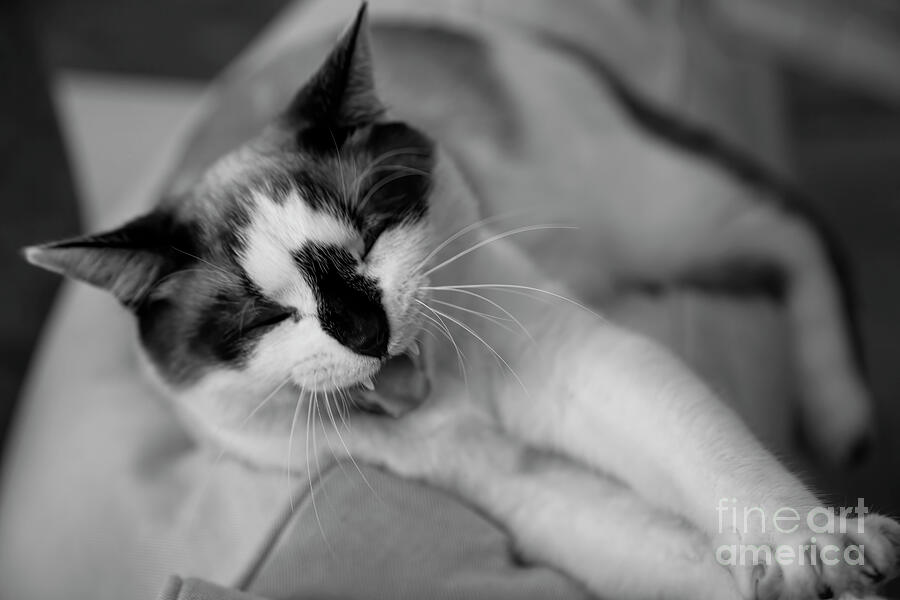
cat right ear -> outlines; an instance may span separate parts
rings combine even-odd
[[[285,113],[296,123],[323,129],[333,129],[352,128],[373,123],[383,114],[384,109],[377,97],[374,84],[372,60],[368,34],[367,3],[361,5],[354,21],[345,31],[320,67],[297,93]]]
[[[143,300],[149,290],[160,278],[177,269],[183,258],[176,249],[174,231],[170,217],[154,212],[131,221],[120,227],[111,231],[28,247],[23,250],[26,259],[32,264],[109,291],[128,307],[135,307]]]

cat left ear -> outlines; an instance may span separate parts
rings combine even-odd
[[[363,2],[354,21],[340,38],[337,44],[317,71],[297,93],[285,114],[297,124],[326,129],[347,129],[371,124],[381,116],[384,110],[375,92],[371,54],[368,31],[367,4]]]
[[[174,242],[170,220],[163,215],[151,213],[127,223],[121,227],[104,233],[84,236],[25,248],[24,254],[29,263],[110,291],[127,307],[137,306],[160,278],[176,269],[183,259],[172,250]]]

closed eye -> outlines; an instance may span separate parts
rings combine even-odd
[[[262,311],[255,315],[252,319],[245,323],[242,329],[242,333],[246,334],[252,332],[257,332],[274,326],[290,318],[294,318],[297,314],[296,310],[278,306],[279,307]]]
[[[362,259],[364,260],[368,256],[377,240],[385,230],[387,224],[384,222],[379,222],[367,228],[363,234],[363,244]]]

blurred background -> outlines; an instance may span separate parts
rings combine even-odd
[[[8,423],[26,367],[58,279],[26,266],[15,251],[25,244],[78,232],[86,210],[100,210],[129,189],[150,158],[198,100],[205,85],[279,12],[286,0],[43,0],[36,2],[6,1],[0,5],[0,276],[5,290],[0,299],[0,441]],[[868,463],[851,473],[808,467],[808,478],[838,504],[853,505],[858,495],[882,511],[900,515],[900,401],[900,65],[900,2],[889,0],[694,0],[692,9],[730,40],[776,64],[781,74],[790,158],[796,180],[814,197],[849,251],[859,287],[862,324],[871,380],[880,415],[879,443]]]

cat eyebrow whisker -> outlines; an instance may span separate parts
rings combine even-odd
[[[432,258],[443,249],[459,238],[477,228],[509,216],[508,212],[506,215],[495,215],[481,219],[464,227],[449,237],[434,248],[430,252],[426,257],[419,262],[413,270],[413,272],[418,272]]]
[[[338,145],[332,130],[327,128],[335,149],[335,156],[337,163],[341,182],[342,192],[345,198],[347,195],[347,188],[344,173],[343,162],[340,149]]]
[[[371,169],[370,174],[382,171],[399,171],[401,170],[418,174],[425,176],[430,176],[431,174],[421,169],[400,164],[386,164]]]
[[[371,198],[382,188],[386,185],[397,180],[415,175],[422,176],[429,176],[423,171],[407,167],[398,167],[396,171],[402,171],[382,178],[371,188],[357,205],[357,210],[363,209]]]
[[[566,229],[568,230],[579,229],[575,226],[567,225],[546,224],[542,225],[531,225],[519,227],[511,230],[494,235],[477,243],[424,272],[421,276],[427,276],[478,249],[489,244],[517,234],[548,229]]]
[[[426,156],[428,153],[414,147],[404,147],[385,152],[373,159],[359,175],[358,174],[353,183],[354,193],[354,197],[358,196],[359,186],[362,180],[370,174],[382,161],[395,156],[407,155]]]

